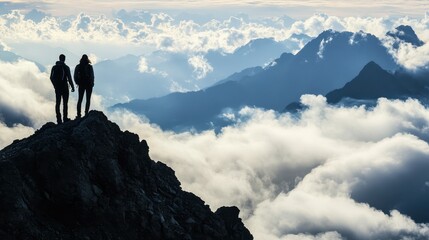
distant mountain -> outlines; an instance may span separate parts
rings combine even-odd
[[[427,95],[428,91],[423,83],[411,77],[404,77],[407,75],[401,74],[392,74],[384,70],[374,62],[371,62],[366,65],[356,77],[341,88],[330,92],[326,96],[328,103],[336,103],[345,98],[349,98],[363,100],[375,100],[381,97],[393,99],[422,96]]]
[[[358,74],[361,69],[370,61],[378,62],[385,70],[393,71],[399,67],[378,38],[373,35],[361,32],[356,33],[348,32],[337,32],[329,30],[324,32],[304,46],[296,55],[284,54],[263,70],[252,76],[246,76],[237,81],[229,81],[200,91],[180,94],[171,94],[164,97],[145,100],[135,100],[123,104],[119,104],[113,107],[125,108],[147,117],[154,123],[158,124],[163,128],[176,130],[188,127],[194,127],[198,129],[204,129],[219,125],[226,124],[221,115],[223,111],[230,109],[237,109],[247,105],[276,110],[282,110],[285,103],[297,101],[302,94],[324,94],[341,87]]]
[[[423,46],[424,42],[420,40],[412,28],[412,27],[405,25],[399,25],[394,31],[390,31],[386,33],[386,35],[392,37],[397,40],[400,41],[404,42],[409,43],[417,47]],[[399,47],[396,43],[394,47]]]
[[[119,101],[123,101],[130,98],[150,96],[153,97],[167,94],[171,85],[170,81],[159,74],[155,73],[139,71],[139,65],[140,57],[133,55],[126,55],[126,56],[113,60],[102,61],[94,65],[94,70],[96,74],[95,82],[100,81],[104,83],[98,85],[95,91],[106,98],[112,104]]]
[[[109,121],[101,112],[91,111],[86,117],[59,125],[48,123],[28,138],[16,141],[0,151],[0,239],[91,239],[95,240],[108,239],[128,240],[139,239],[199,239],[252,240],[252,236],[239,217],[239,209],[235,207],[221,207],[215,213],[198,197],[191,193],[183,191],[172,169],[160,162],[153,161],[149,156],[149,148],[145,140],[140,141],[138,136],[127,131],[122,132],[117,125]]]
[[[273,38],[256,39],[251,41],[242,47],[236,49],[233,53],[229,54],[221,53],[217,51],[210,51],[206,56],[208,62],[212,65],[214,69],[229,69],[227,70],[222,70],[228,74],[214,76],[214,79],[218,80],[224,78],[229,75],[238,70],[250,67],[261,66],[269,63],[278,58],[281,53],[286,52],[293,52],[294,50],[301,49],[300,44],[304,45],[312,39],[308,36],[303,34],[301,35],[292,35],[290,38],[280,42],[275,41]]]
[[[259,72],[263,71],[263,68],[259,66],[258,67],[254,67],[245,69],[240,72],[232,74],[232,75],[214,84],[214,86],[217,85],[219,85],[229,81],[238,81],[246,77],[254,76],[254,75],[259,73]]]
[[[0,49],[0,61],[7,62],[16,62],[20,60],[24,60],[32,62],[34,62],[41,72],[44,72],[46,69],[42,64],[38,63],[16,54],[14,52],[6,51]]]
[[[103,61],[96,63],[94,67],[97,74],[96,78],[101,80],[107,84],[101,88],[95,90],[109,99],[116,99],[116,102],[124,102],[126,98],[131,99],[144,99],[162,96],[172,92],[179,92],[194,91],[206,88],[211,86],[220,80],[224,79],[240,70],[260,66],[264,66],[270,63],[282,53],[287,52],[293,49],[300,49],[302,45],[308,41],[310,37],[303,35],[295,35],[284,41],[278,42],[271,38],[267,39],[256,39],[237,49],[232,53],[226,53],[219,51],[212,51],[190,55],[186,53],[163,51],[156,51],[150,54],[141,56],[131,55],[124,56],[118,59]]]
[[[48,43],[44,42],[30,43],[26,42],[15,42],[10,44],[10,46],[13,50],[14,53],[24,58],[32,61],[37,62],[44,66],[54,65],[58,58],[60,54],[64,54],[66,57],[66,64],[73,68],[78,64],[81,57],[81,55],[77,55],[66,49],[62,47],[55,47]]]

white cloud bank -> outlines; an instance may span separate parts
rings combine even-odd
[[[197,134],[189,133],[178,134],[165,132],[142,121],[134,115],[121,112],[114,113],[109,116],[122,127],[137,133],[149,142],[153,159],[165,162],[174,169],[185,189],[194,192],[208,202],[213,209],[226,204],[238,205],[242,211],[242,215],[256,239],[393,239],[425,239],[429,237],[428,225],[417,223],[403,213],[392,208],[390,212],[383,212],[369,204],[355,200],[388,188],[394,192],[405,193],[388,200],[402,206],[411,204],[413,197],[428,200],[428,195],[419,191],[429,191],[426,183],[429,179],[426,174],[429,169],[429,110],[416,100],[398,101],[380,99],[375,109],[334,107],[327,105],[325,97],[308,95],[301,100],[310,107],[298,118],[287,114],[279,115],[274,112],[248,108],[243,109],[237,117],[247,120],[238,125],[224,128],[220,134],[209,131]],[[392,179],[401,178],[404,184],[392,186]]]
[[[148,141],[152,158],[166,163],[174,169],[185,190],[192,191],[210,204],[213,209],[223,205],[238,205],[246,224],[257,239],[408,239],[427,239],[429,235],[428,225],[416,223],[411,217],[425,205],[415,205],[416,199],[426,204],[429,199],[428,175],[429,167],[429,109],[416,100],[399,101],[379,100],[377,106],[371,110],[360,107],[347,108],[327,105],[325,97],[306,95],[300,100],[309,107],[300,117],[245,107],[233,118],[242,120],[235,125],[223,128],[219,134],[209,131],[198,133],[181,133],[165,132],[130,113],[124,112],[106,112],[111,119],[125,129],[135,132]],[[4,147],[15,139],[24,137],[30,134],[43,123],[54,119],[53,91],[46,74],[40,72],[34,64],[24,61],[13,63],[0,63],[1,92],[12,94],[0,96],[0,104],[21,113],[34,123],[34,128],[21,125],[7,126],[0,123],[0,146]],[[94,96],[92,108],[102,110],[100,96]],[[75,100],[71,99],[69,110],[74,111]],[[379,197],[371,200],[371,196]]]
[[[236,125],[224,128],[219,135],[209,131],[198,133],[181,133],[165,132],[130,113],[118,112],[108,113],[110,119],[118,123],[122,128],[138,133],[142,139],[147,139],[151,149],[150,153],[153,159],[165,162],[175,170],[185,189],[193,192],[204,199],[214,209],[222,205],[239,205],[246,224],[257,239],[429,239],[429,225],[417,223],[407,216],[406,212],[412,213],[423,205],[413,205],[416,200],[429,202],[428,176],[429,166],[429,109],[416,100],[396,101],[381,99],[373,110],[362,107],[349,108],[328,106],[322,96],[303,96],[302,102],[310,107],[300,117],[245,107],[233,118],[243,120]],[[53,90],[46,73],[41,73],[34,64],[26,61],[14,63],[0,62],[0,105],[30,119],[35,129],[45,122],[54,120]],[[0,148],[10,144],[14,139],[26,136],[35,130],[19,124],[12,126],[0,125]],[[295,24],[291,29],[322,29],[328,26],[345,27],[337,24],[335,18],[324,16],[316,16],[312,19]],[[422,40],[429,40],[424,19],[412,22]],[[370,19],[355,22],[340,18],[339,23],[356,24],[369,27]],[[93,96],[92,108],[102,110],[101,97]],[[71,99],[69,106],[71,117],[74,111],[75,99]],[[374,29],[385,24],[381,20],[373,22]],[[379,32],[384,34],[386,27],[380,27]],[[379,196],[379,199],[372,199],[367,196]],[[91,30],[93,26],[81,26]],[[387,191],[392,194],[379,195]],[[162,28],[169,25],[162,22]]]
[[[211,50],[226,52],[231,52],[256,38],[272,38],[278,41],[288,39],[295,34],[305,34],[315,37],[324,30],[349,31],[355,32],[362,31],[373,34],[380,38],[384,38],[386,32],[400,25],[409,25],[413,27],[420,38],[425,42],[429,42],[429,17],[423,14],[420,18],[400,17],[340,17],[323,14],[317,14],[303,20],[299,20],[286,24],[283,19],[277,17],[261,19],[252,19],[245,15],[241,15],[223,20],[213,19],[198,23],[191,19],[177,19],[165,13],[154,13],[137,11],[131,12],[123,11],[115,17],[107,17],[103,15],[92,16],[82,13],[74,17],[55,17],[47,15],[39,21],[34,21],[30,18],[26,18],[24,14],[15,10],[0,16],[0,45],[8,49],[13,48],[17,53],[25,56],[25,52],[19,49],[28,49],[27,45],[36,44],[64,48],[76,53],[87,52],[92,52],[101,59],[119,57],[128,54],[149,54],[155,50],[161,50],[185,53],[190,56],[196,56],[189,60],[194,67],[197,63],[197,75],[202,76],[210,70],[210,63],[202,61],[199,56]],[[408,68],[414,69],[423,67],[428,64],[427,56],[429,48],[427,44],[419,48],[415,48],[405,45],[392,52],[400,63]],[[291,51],[296,52],[300,48],[291,46]],[[45,59],[43,63],[49,61]]]

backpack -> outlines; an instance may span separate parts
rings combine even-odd
[[[91,81],[91,75],[90,70],[91,72],[90,65],[86,64],[87,65],[79,65],[79,68],[77,74],[77,82],[75,82],[79,85],[84,84],[84,85],[88,85]]]
[[[55,65],[52,70],[52,74],[51,79],[54,85],[57,86],[65,83],[66,81],[66,73],[63,66],[57,65]]]

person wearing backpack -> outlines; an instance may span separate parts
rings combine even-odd
[[[77,106],[77,119],[81,118],[81,106],[83,99],[85,92],[86,94],[85,116],[88,112],[90,107],[90,101],[93,88],[94,84],[94,72],[92,67],[91,62],[85,53],[80,60],[80,63],[76,67],[74,73],[74,78],[75,82],[78,86],[78,92],[79,94]]]
[[[66,58],[64,54],[60,54],[59,59],[56,63],[51,70],[50,79],[54,87],[55,91],[56,100],[55,109],[57,121],[58,124],[61,124],[63,121],[66,122],[70,120],[68,117],[68,106],[69,92],[69,88],[68,84],[70,84],[72,93],[75,91],[73,82],[71,76],[70,69],[65,63]],[[62,98],[63,102],[63,118],[61,117],[60,106]]]

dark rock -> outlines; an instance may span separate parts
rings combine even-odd
[[[215,213],[224,220],[224,221],[226,225],[228,234],[234,236],[234,239],[240,239],[244,240],[253,239],[253,237],[246,227],[244,225],[241,220],[238,216],[240,211],[237,207],[233,206],[231,207],[222,207],[218,209]]]
[[[91,111],[86,117],[59,125],[48,123],[31,136],[25,139],[17,141],[0,151],[0,239],[186,239],[253,239],[238,217],[238,208],[232,213],[223,210],[216,214],[199,198],[191,193],[183,191],[172,169],[160,162],[153,162],[148,155],[149,148],[145,140],[139,141],[138,135],[128,132],[122,132],[117,125],[109,121],[101,112]]]

